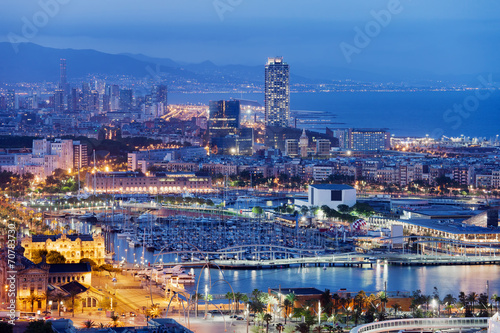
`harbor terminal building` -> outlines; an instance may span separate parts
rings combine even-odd
[[[356,204],[356,189],[348,185],[330,184],[317,184],[313,185],[309,185],[308,192],[308,201],[297,199],[295,201],[295,206],[305,206],[310,207],[315,206],[320,207],[324,205],[337,210],[339,205],[346,205],[350,207]]]

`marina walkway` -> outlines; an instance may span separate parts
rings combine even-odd
[[[434,318],[412,319],[389,320],[381,322],[376,322],[358,326],[350,330],[350,333],[373,333],[405,330],[426,331],[433,331],[443,329],[458,329],[461,331],[462,329],[483,328],[488,328],[488,317],[481,317],[479,318]]]

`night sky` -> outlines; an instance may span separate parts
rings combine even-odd
[[[268,56],[283,55],[288,62],[302,65],[326,63],[330,66],[369,71],[397,71],[401,69],[434,74],[468,74],[499,71],[498,50],[500,43],[500,1],[466,0],[337,1],[327,0],[152,0],[145,1],[127,0],[50,0],[34,1],[2,0],[0,4],[0,41],[8,41],[15,36],[24,41],[57,48],[93,49],[111,53],[139,53],[154,57],[169,58],[182,62],[199,62],[210,60],[217,64],[233,64],[262,65]],[[34,23],[35,18],[39,19],[38,31],[28,38],[22,32],[26,21]],[[368,27],[373,28],[368,44],[366,39],[356,46],[356,29],[363,31]],[[383,25],[375,21],[374,14],[383,11],[391,15]],[[58,3],[59,8],[49,7],[51,15],[41,14],[43,10],[40,3]],[[345,55],[345,46],[350,51],[349,57]]]

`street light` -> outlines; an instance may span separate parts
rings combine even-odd
[[[208,287],[209,286],[205,285],[205,319],[207,319],[207,309],[208,293]]]

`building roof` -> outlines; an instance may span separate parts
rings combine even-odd
[[[297,296],[319,295],[320,295],[324,292],[316,288],[281,288],[281,289],[281,294],[286,295],[292,293],[293,293]],[[280,289],[276,288],[271,288],[271,292],[279,293]]]
[[[32,238],[32,242],[46,242],[47,240],[48,239],[52,239],[50,240],[55,241],[60,238],[61,238],[62,234],[57,234],[59,235],[33,235]],[[91,234],[72,234],[70,235],[66,235],[66,236],[69,240],[74,241],[79,238],[82,241],[92,241],[94,240]]]
[[[460,222],[453,222],[445,220],[429,219],[410,219],[408,220],[399,220],[400,222],[417,226],[428,228],[447,233],[456,234],[500,234],[500,228],[486,228],[478,226],[471,225],[467,225]]]
[[[84,292],[88,290],[89,289],[76,281],[72,281],[70,282],[65,284],[61,286],[59,288],[68,293],[72,293],[73,292],[77,294]]]
[[[328,190],[347,190],[354,189],[354,188],[348,185],[338,184],[315,184],[310,186],[317,189]]]
[[[50,264],[49,273],[72,273],[87,272],[91,272],[91,267],[89,263],[87,262],[83,262],[85,263],[76,263],[54,264]]]

